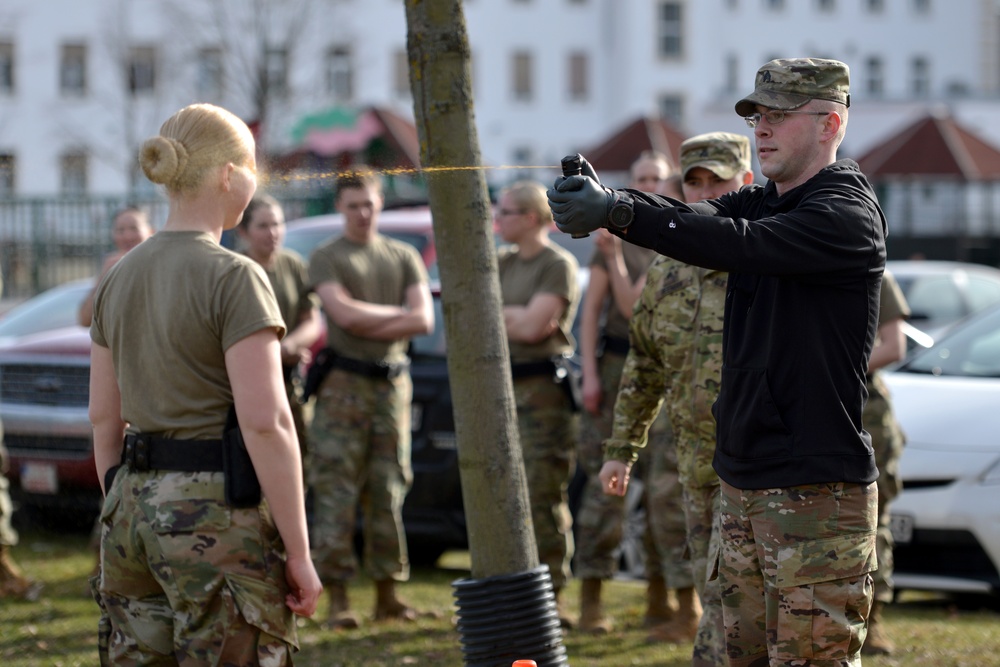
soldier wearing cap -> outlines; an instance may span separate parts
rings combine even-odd
[[[848,121],[849,69],[843,62],[825,59],[776,59],[759,68],[754,92],[736,103],[736,111],[754,131],[756,153],[766,185],[746,187],[712,200],[686,204],[602,186],[588,163],[581,176],[561,177],[547,193],[555,221],[564,232],[578,234],[606,227],[626,240],[690,264],[729,272],[725,308],[721,389],[713,410],[717,425],[713,466],[720,479],[720,547],[717,567],[730,665],[783,664],[858,665],[872,599],[872,571],[876,570],[877,470],[869,435],[862,427],[865,376],[875,337],[885,252],[886,223],[872,186],[853,160],[836,160]],[[609,491],[623,493],[629,470],[625,462],[611,461],[601,473]]]
[[[678,590],[679,612],[672,621],[652,629],[650,639],[669,642],[694,641],[693,666],[727,665],[720,593],[717,582],[707,582],[709,553],[718,553],[718,530],[719,480],[711,465],[715,447],[715,422],[710,410],[718,392],[721,369],[721,342],[727,273],[693,266],[662,255],[655,259],[631,320],[630,335],[632,342],[615,405],[613,434],[605,443],[605,460],[630,464],[645,444],[647,432],[661,404],[666,403],[676,443],[676,473],[683,499],[684,518],[693,576],[686,589]],[[744,135],[716,132],[688,138],[680,147],[683,200],[691,202],[718,197],[752,182],[750,142]],[[649,511],[649,518],[655,527],[666,518],[663,512]],[[700,598],[702,614],[696,612]]]

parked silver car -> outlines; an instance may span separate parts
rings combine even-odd
[[[883,374],[892,394],[896,414],[908,440],[899,464],[904,490],[891,506],[893,535],[895,539],[895,577],[897,588],[907,588],[1000,594],[1000,395],[1000,305],[960,322],[926,350],[915,351],[899,367]]]

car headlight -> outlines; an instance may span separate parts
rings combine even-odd
[[[998,458],[986,471],[981,480],[984,485],[1000,485],[1000,458]]]

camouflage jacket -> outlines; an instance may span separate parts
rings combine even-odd
[[[715,448],[715,421],[711,411],[720,387],[722,347],[722,328],[727,278],[726,273],[695,267],[660,255],[651,265],[643,291],[636,304],[630,323],[631,348],[624,370],[615,409],[612,435],[605,443],[605,460],[635,461],[638,448],[646,445],[648,429],[665,399],[677,449],[681,483],[703,486],[719,483],[711,464]]]

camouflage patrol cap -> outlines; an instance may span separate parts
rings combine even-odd
[[[684,141],[680,147],[681,177],[685,178],[690,170],[696,167],[702,167],[709,170],[723,180],[728,180],[751,169],[751,149],[749,139],[742,135],[724,132],[713,132],[692,137]]]
[[[829,100],[850,106],[849,83],[849,67],[844,63],[836,60],[812,58],[776,59],[765,64],[757,72],[754,92],[737,102],[735,106],[736,113],[743,117],[754,113],[756,105],[783,110],[792,110],[804,105],[813,99]]]

